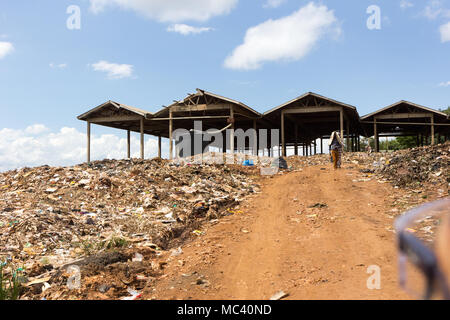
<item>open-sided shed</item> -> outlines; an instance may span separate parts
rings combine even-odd
[[[232,130],[231,135],[227,141],[225,133],[225,129],[234,129],[237,127],[244,130],[251,128],[256,129],[264,123],[260,113],[239,101],[224,97],[198,88],[194,94],[190,94],[181,101],[177,101],[154,114],[150,122],[156,125],[161,124],[165,128],[161,135],[170,139],[170,157],[173,153],[173,139],[172,132],[177,129],[182,129],[193,130],[195,121],[202,121],[202,131],[206,131],[212,129],[218,130],[224,134],[222,151],[235,150],[235,140]],[[257,146],[252,146],[256,150]],[[254,141],[257,141],[256,136]]]
[[[90,146],[91,124],[95,124],[120,129],[127,131],[128,143],[128,157],[130,157],[130,131],[139,132],[141,137],[141,158],[144,158],[144,134],[150,134],[159,138],[158,156],[161,156],[161,138],[168,138],[170,149],[169,158],[173,157],[173,131],[177,129],[193,130],[195,121],[202,121],[202,132],[213,128],[222,132],[226,138],[225,129],[233,129],[237,126],[241,129],[246,130],[250,128],[266,128],[272,125],[263,119],[260,113],[241,102],[199,89],[194,94],[190,94],[185,98],[170,105],[153,114],[144,110],[132,107],[112,101],[107,102],[79,116],[78,119],[87,122],[87,159],[90,163]],[[224,139],[223,150],[235,150],[235,142],[233,130],[228,140]],[[257,150],[255,135],[253,149]]]
[[[356,107],[311,92],[309,92],[303,95],[285,103],[264,113],[263,117],[281,129],[281,142],[283,155],[286,155],[286,146],[294,146],[295,154],[298,154],[298,146],[302,145],[306,154],[311,143],[315,144],[316,139],[321,139],[328,138],[332,132],[336,130],[340,131],[342,137],[346,137],[348,150],[354,150],[358,149],[360,128],[359,121],[359,117]]]
[[[435,135],[448,137],[450,126],[448,117],[445,113],[407,101],[403,100],[381,109],[377,111],[362,117],[361,122],[366,136],[374,136],[375,142],[375,148],[378,153],[379,149],[379,136],[387,137],[392,136],[417,136],[417,145],[423,143],[423,137],[431,137],[431,144],[435,144]]]
[[[87,161],[90,162],[90,153],[91,149],[90,145],[91,137],[91,124],[95,124],[113,128],[121,129],[127,131],[127,155],[130,159],[130,133],[131,131],[140,133],[141,158],[144,158],[144,134],[154,134],[154,128],[150,126],[148,120],[152,117],[151,113],[144,110],[122,104],[112,101],[108,101],[77,117],[80,120],[87,121]]]
[[[320,152],[323,153],[323,139],[328,139],[332,131],[339,131],[346,142],[347,151],[360,151],[360,136],[375,136],[376,151],[379,151],[379,137],[408,135],[417,137],[417,145],[422,144],[423,138],[431,138],[431,143],[435,144],[435,136],[448,138],[450,133],[449,117],[444,113],[407,101],[401,101],[360,118],[356,107],[310,92],[303,95],[261,114],[243,103],[205,90],[197,89],[195,93],[187,95],[183,100],[177,101],[153,114],[147,111],[112,101],[107,102],[79,116],[78,119],[87,122],[87,159],[90,163],[91,124],[95,124],[120,129],[127,131],[128,148],[127,154],[130,158],[130,132],[140,132],[141,150],[141,157],[144,158],[144,135],[148,134],[158,137],[158,154],[161,158],[161,138],[169,139],[170,153],[169,158],[173,158],[174,140],[173,132],[177,129],[185,129],[195,137],[195,121],[201,121],[201,133],[211,130],[222,133],[223,145],[218,147],[224,151],[242,151],[251,149],[256,153],[267,148],[271,156],[273,146],[278,147],[278,137],[271,134],[266,137],[271,141],[263,141],[257,133],[257,129],[278,129],[281,133],[281,153],[286,156],[286,147],[294,147],[295,154],[299,154],[299,147],[303,146],[303,155],[313,154],[312,145],[317,153],[316,141],[320,139]],[[250,145],[240,147],[235,141],[242,141],[237,138],[236,128],[245,131],[244,139],[253,134]],[[256,129],[248,134],[247,129]]]

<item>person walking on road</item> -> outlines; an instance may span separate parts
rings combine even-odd
[[[329,142],[329,150],[332,156],[333,163],[334,169],[337,169],[341,167],[342,155],[343,147],[343,143],[340,136],[338,131],[334,131],[331,135]]]

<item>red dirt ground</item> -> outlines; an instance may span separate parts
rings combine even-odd
[[[289,294],[288,299],[409,299],[407,295],[400,290],[397,283],[395,237],[392,231],[393,217],[388,214],[391,209],[392,195],[400,191],[387,183],[382,184],[376,181],[352,181],[362,178],[361,173],[350,167],[335,171],[328,166],[317,166],[265,179],[262,183],[262,192],[245,201],[238,212],[204,228],[204,234],[182,247],[182,255],[170,257],[162,278],[157,281],[154,287],[146,287],[143,299],[268,299],[280,290]],[[367,269],[371,264],[381,267],[381,290],[369,290],[366,283],[369,276]],[[317,203],[325,203],[327,208],[307,208]]]

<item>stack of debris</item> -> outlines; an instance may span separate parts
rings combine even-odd
[[[448,188],[450,181],[450,171],[449,167],[450,161],[450,142],[433,146],[422,147],[394,152],[387,157],[383,157],[379,159],[379,165],[375,172],[398,186],[402,187],[411,186],[417,186],[424,183],[428,183],[436,187],[445,188],[448,195]]]
[[[8,260],[22,266],[26,275],[36,263],[57,268],[82,257],[112,248],[125,247],[129,248],[130,244],[165,249],[196,231],[203,220],[214,219],[228,213],[227,208],[234,206],[245,196],[258,191],[258,186],[253,182],[252,175],[257,175],[257,171],[239,166],[209,165],[180,165],[159,159],[145,160],[100,161],[71,167],[49,167],[25,168],[0,174],[0,261]]]

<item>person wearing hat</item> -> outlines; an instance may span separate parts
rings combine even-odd
[[[334,131],[331,135],[329,142],[329,150],[332,156],[332,158],[334,169],[340,168],[341,166],[341,160],[342,156],[343,146],[344,145],[341,139],[340,135],[338,131]]]

